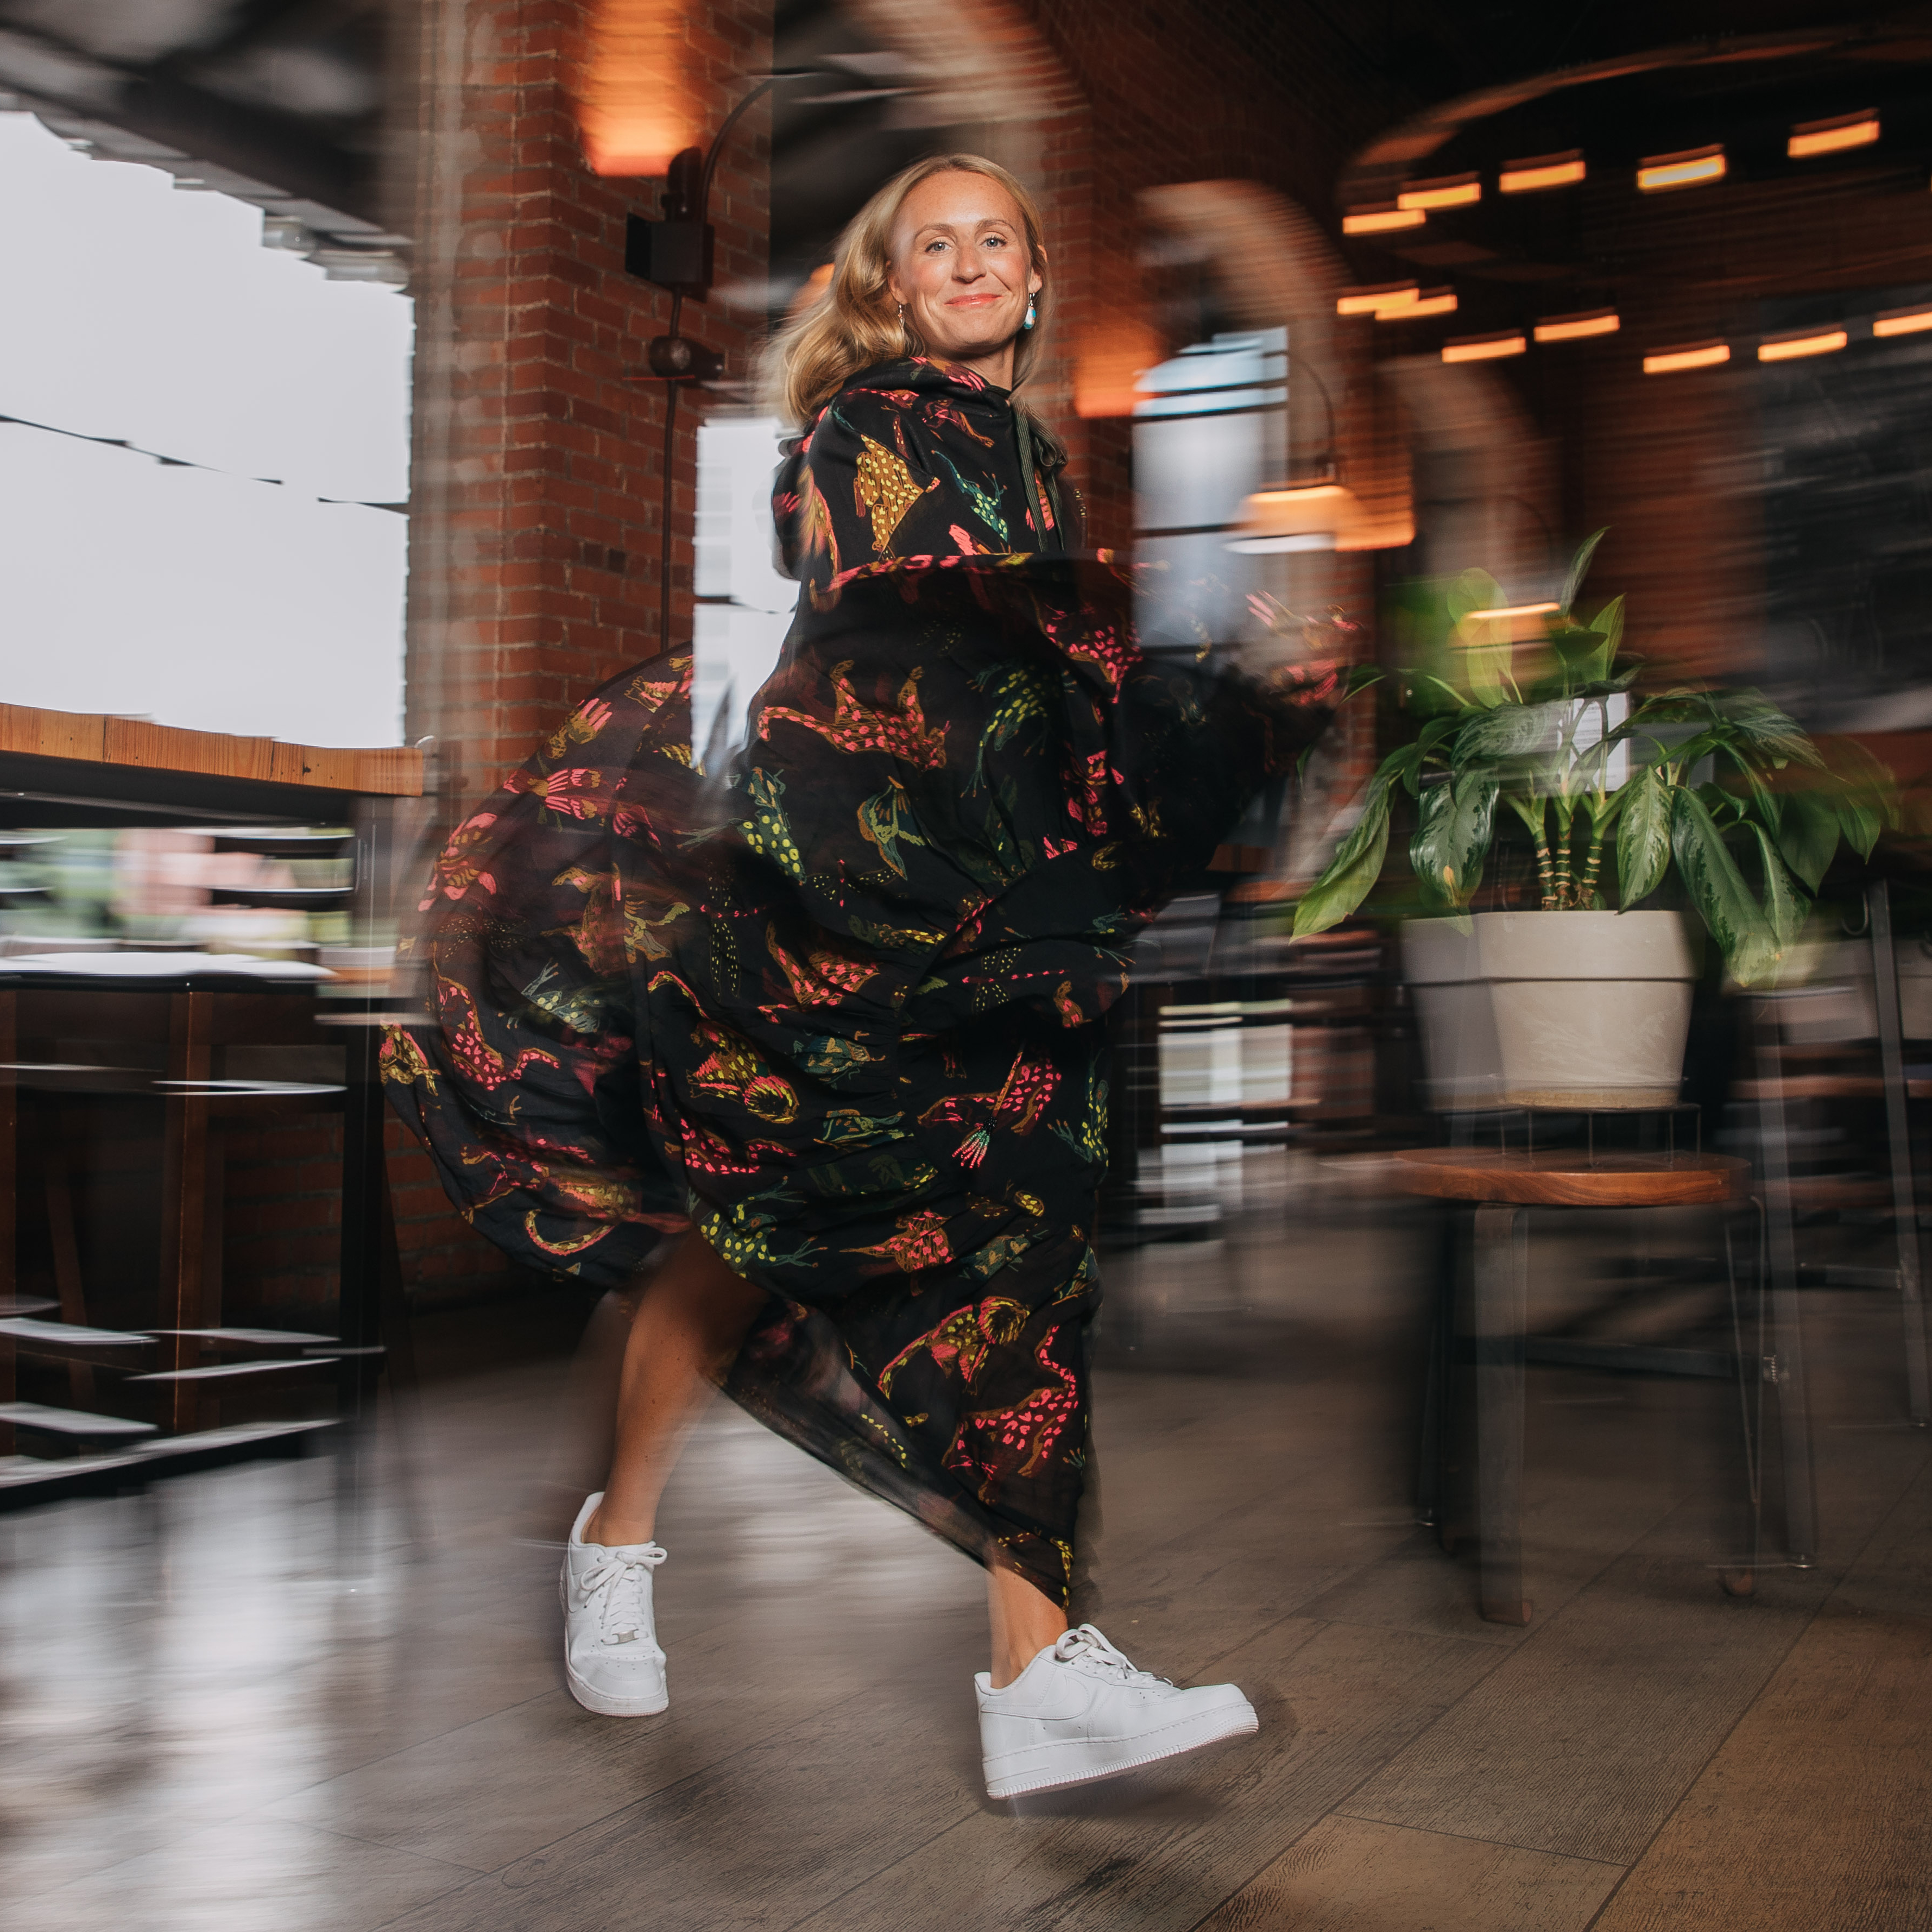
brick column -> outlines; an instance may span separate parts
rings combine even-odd
[[[424,8],[416,292],[418,324],[409,650],[409,731],[435,735],[443,794],[452,806],[470,803],[516,763],[586,688],[657,650],[664,386],[640,379],[646,342],[668,327],[670,297],[622,273],[625,215],[656,213],[660,182],[601,178],[588,171],[573,106],[589,45],[590,0],[429,0]],[[770,118],[761,102],[734,129],[712,190],[718,287],[707,303],[685,304],[683,332],[726,352],[728,376],[742,378],[763,332]],[[684,70],[706,140],[770,59],[770,10],[753,0],[716,0],[687,10]],[[674,643],[689,638],[695,430],[704,404],[688,391],[681,398],[672,502]]]
[[[586,689],[658,650],[664,386],[638,378],[649,339],[668,328],[670,296],[622,272],[626,214],[658,212],[660,182],[598,178],[587,170],[574,106],[589,48],[592,0],[424,0],[413,147],[418,158],[413,278],[417,325],[407,670],[409,736],[434,736],[440,821],[446,827],[495,784]],[[728,378],[742,378],[764,333],[770,115],[760,102],[735,128],[713,183],[717,287],[709,302],[684,304],[682,332],[726,353]],[[755,0],[712,0],[685,10],[680,73],[704,143],[770,63],[770,8]],[[420,1150],[392,1124],[392,1172],[406,1273],[412,1285],[473,1283],[508,1274],[509,1263],[454,1216]],[[690,638],[695,435],[706,403],[690,390],[680,397],[672,502],[674,644]]]

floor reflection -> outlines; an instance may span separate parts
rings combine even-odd
[[[1234,1676],[1263,1712],[1261,1736],[1184,1769],[1013,1810],[980,1795],[969,1679],[983,1642],[978,1575],[952,1553],[723,1406],[704,1424],[668,1498],[659,1599],[674,1701],[664,1720],[615,1724],[570,1702],[556,1653],[555,1541],[576,1498],[587,1381],[569,1357],[582,1306],[468,1310],[422,1324],[427,1382],[406,1460],[387,1409],[356,1484],[328,1458],[242,1466],[0,1522],[6,1897],[19,1928],[553,1928],[634,1922],[682,1928],[1414,1926],[1577,1926],[1664,1924],[1685,1879],[1752,1924],[1834,1924],[1833,1900],[1884,1892],[1922,1912],[1932,1737],[1932,1486],[1924,1436],[1902,1425],[1894,1309],[1876,1292],[1809,1301],[1823,1555],[1810,1570],[1766,1570],[1756,1602],[1729,1602],[1714,1582],[1710,1501],[1723,1436],[1710,1386],[1533,1369],[1527,1414],[1526,1630],[1481,1622],[1472,1573],[1413,1518],[1420,1324],[1438,1244],[1430,1217],[1318,1167],[1284,1168],[1222,1215],[1210,1238],[1161,1241],[1112,1258],[1096,1403],[1106,1504],[1095,1567],[1104,1627],[1136,1660],[1176,1676]],[[1576,1216],[1538,1234],[1533,1298],[1547,1314],[1617,1288],[1618,1243]],[[1876,1804],[1898,1827],[1861,1879],[1802,1849]]]

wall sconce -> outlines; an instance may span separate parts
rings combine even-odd
[[[1306,361],[1288,352],[1290,368],[1299,368],[1313,384],[1324,404],[1326,432],[1323,447],[1304,472],[1249,495],[1243,503],[1239,523],[1242,534],[1230,540],[1225,548],[1237,554],[1268,554],[1334,549],[1359,519],[1360,504],[1353,492],[1341,482],[1336,453],[1336,420],[1333,400],[1325,384]]]

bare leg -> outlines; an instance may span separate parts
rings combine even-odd
[[[658,1500],[686,1436],[716,1379],[728,1366],[766,1297],[728,1268],[694,1231],[644,1287],[626,1346],[618,1399],[615,1450],[603,1502],[584,1530],[585,1541],[618,1546],[651,1540]],[[1010,1567],[994,1564],[988,1571],[993,1683],[1004,1688],[1068,1627],[1064,1612]]]
[[[670,1258],[646,1284],[626,1342],[619,1391],[614,1454],[602,1504],[584,1529],[584,1540],[608,1545],[635,1544],[652,1540],[658,1502],[690,1427],[703,1408],[711,1388],[728,1366],[766,1296],[728,1268],[695,1230],[684,1238]]]
[[[991,1676],[994,1688],[1003,1688],[1018,1677],[1040,1650],[1053,1643],[1069,1628],[1065,1612],[1011,1568],[996,1563],[988,1567],[988,1595],[992,1634]]]

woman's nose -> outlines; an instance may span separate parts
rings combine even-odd
[[[962,248],[955,254],[954,279],[968,282],[978,280],[986,272],[986,266],[976,248]]]

